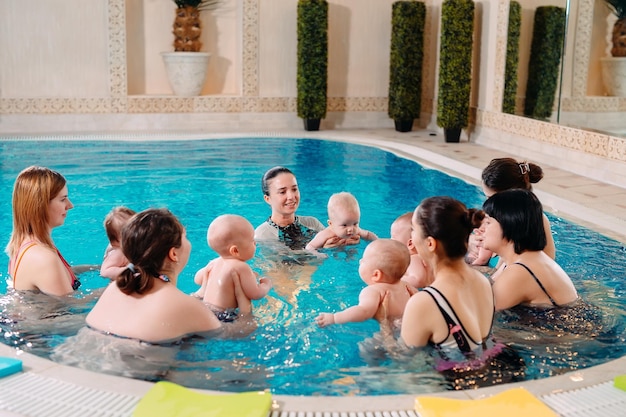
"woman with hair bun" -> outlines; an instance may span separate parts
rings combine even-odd
[[[532,184],[538,183],[543,177],[543,169],[538,165],[527,161],[519,162],[512,158],[494,158],[482,172],[482,185],[485,196],[490,197],[496,193],[511,189],[522,189],[532,191]],[[543,220],[544,228],[546,236],[546,245],[544,252],[554,260],[556,256],[556,251],[554,239],[552,235],[550,221],[544,213]]]
[[[432,346],[446,360],[462,362],[470,357],[482,357],[484,352],[492,348],[491,334],[495,310],[493,294],[489,280],[478,271],[465,262],[469,235],[480,223],[476,209],[467,209],[463,203],[450,197],[433,197],[423,200],[413,213],[411,239],[419,255],[434,273],[434,282],[411,297],[406,306],[403,317],[401,335],[403,342],[410,347]]]
[[[121,274],[107,287],[85,320],[89,328],[108,334],[153,343],[162,343],[180,340],[186,336],[201,335],[219,329],[222,325],[213,312],[200,300],[177,289],[178,276],[188,262],[191,247],[184,228],[177,218],[168,209],[149,209],[134,215],[122,229],[122,251],[130,262]],[[249,300],[242,296],[241,286],[236,282],[235,287],[241,313],[249,313],[251,309]]]
[[[530,190],[513,189],[494,194],[484,203],[483,208],[487,216],[483,244],[488,249],[497,253],[506,265],[493,285],[497,310],[509,309],[521,304],[532,306],[557,307],[571,304],[578,299],[578,294],[568,274],[551,258],[544,251],[546,241],[543,223],[543,209],[538,199]]]

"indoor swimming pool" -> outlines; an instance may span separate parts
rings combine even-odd
[[[213,218],[224,213],[240,214],[256,226],[270,215],[269,207],[262,199],[260,176],[271,166],[284,165],[296,174],[302,195],[298,214],[315,216],[325,223],[328,196],[342,190],[356,195],[361,207],[361,226],[387,238],[394,218],[415,208],[424,197],[449,194],[471,207],[480,207],[485,197],[478,187],[376,147],[316,139],[254,137],[183,141],[0,141],[0,234],[7,243],[11,228],[11,190],[16,175],[28,165],[44,165],[65,175],[73,205],[65,224],[52,232],[55,242],[71,265],[99,265],[107,242],[102,223],[105,215],[115,206],[124,205],[138,211],[151,207],[168,207],[184,224],[193,247],[189,263],[179,278],[179,287],[188,294],[196,289],[192,275],[216,255],[206,245],[206,229]],[[305,257],[302,263],[289,265],[287,280],[276,282],[268,297],[253,304],[259,327],[250,337],[233,340],[194,340],[177,347],[111,345],[109,338],[80,337],[84,316],[107,281],[92,270],[81,275],[82,286],[70,302],[50,303],[48,298],[26,295],[16,296],[6,290],[8,258],[0,258],[0,283],[3,291],[4,343],[67,364],[106,373],[151,380],[167,379],[190,387],[229,391],[271,389],[272,393],[295,395],[377,395],[434,392],[452,388],[450,382],[433,370],[431,358],[425,354],[406,359],[387,356],[377,340],[378,323],[371,321],[319,329],[313,319],[321,311],[336,311],[356,303],[363,284],[358,275],[358,261],[366,243],[357,246],[326,251],[327,258]],[[571,276],[581,296],[604,311],[604,318],[593,335],[566,335],[512,327],[501,317],[496,324],[495,335],[521,355],[526,365],[521,379],[538,379],[592,366],[623,356],[626,350],[625,309],[626,251],[621,243],[549,214],[557,248],[557,260]],[[264,256],[261,246],[252,266],[262,274],[275,267],[275,260]],[[495,377],[476,384],[500,383]]]

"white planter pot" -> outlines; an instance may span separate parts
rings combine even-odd
[[[609,96],[626,97],[626,58],[622,57],[606,57],[601,58],[602,74],[604,85]]]
[[[210,54],[205,52],[163,52],[161,53],[172,89],[176,95],[188,97],[200,95],[205,82],[208,69]]]

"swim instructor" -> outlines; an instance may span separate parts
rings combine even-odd
[[[272,212],[269,218],[255,229],[255,240],[277,240],[283,243],[291,249],[296,250],[304,249],[307,243],[320,231],[324,229],[324,225],[316,218],[311,216],[295,216],[300,202],[300,192],[295,175],[286,167],[277,166],[270,169],[263,175],[261,184],[265,202],[270,205]]]

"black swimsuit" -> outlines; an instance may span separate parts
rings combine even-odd
[[[525,264],[518,262],[517,262],[513,264],[519,265],[525,268],[533,278],[539,286],[541,289],[549,299],[553,306],[557,307],[558,305],[550,295],[547,291],[543,285],[532,271]]]
[[[284,227],[278,225],[272,220],[271,217],[267,219],[268,224],[272,226],[278,230],[278,236],[279,240],[285,243],[291,250],[303,250],[308,242],[313,239],[317,231],[309,228],[300,223],[297,215],[293,223]]]

